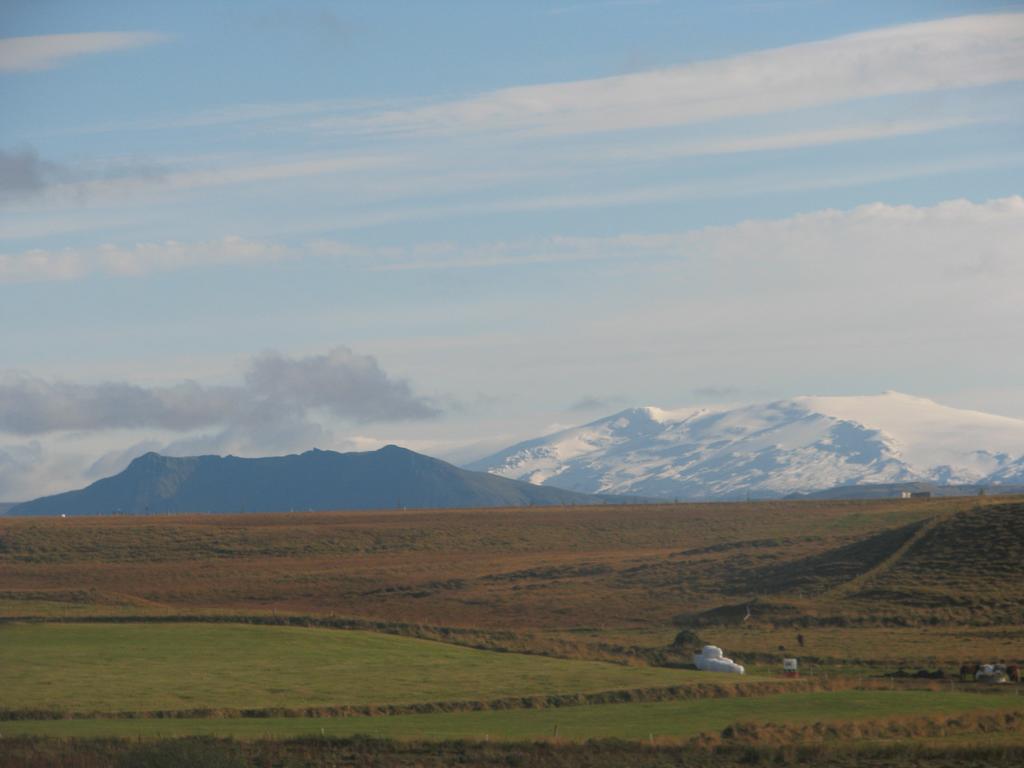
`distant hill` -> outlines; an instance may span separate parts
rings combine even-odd
[[[0,516],[7,514],[9,510],[15,506],[17,506],[17,502],[0,502]]]
[[[395,446],[387,446],[376,451],[345,453],[314,450],[298,455],[261,458],[206,456],[180,458],[148,453],[134,460],[122,473],[98,481],[85,488],[14,505],[8,515],[65,515],[266,512],[360,509],[476,507],[588,504],[627,500],[621,497],[598,496],[537,486],[492,475],[460,469],[448,463]]]

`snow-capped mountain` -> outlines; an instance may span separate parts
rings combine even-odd
[[[591,423],[518,444],[469,465],[471,469],[484,470],[511,478],[578,491],[688,499],[737,497],[749,493],[764,497],[856,484],[912,482],[1010,484],[1024,482],[1024,420],[947,407],[930,400],[894,392],[873,396],[835,397],[800,397],[768,403],[722,408],[697,408],[669,411],[651,407],[629,409]]]

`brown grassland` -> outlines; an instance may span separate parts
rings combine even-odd
[[[794,644],[798,630],[809,642],[803,656],[870,661],[958,660],[969,650],[989,656],[1013,656],[1024,607],[1021,502],[1006,497],[877,502],[792,502],[307,514],[29,519],[0,518],[0,616],[61,618],[229,615],[362,619],[379,622],[525,634],[541,646],[546,640],[664,648],[681,625],[728,639],[729,649],[769,653]],[[926,636],[914,627],[933,626]]]
[[[1024,496],[871,501],[808,501],[541,508],[41,519],[0,517],[0,622],[241,622],[367,629],[489,649],[646,665],[683,666],[701,642],[718,643],[758,674],[777,674],[782,655],[798,655],[806,673],[876,683],[897,670],[941,669],[946,680],[966,661],[1024,662]],[[525,765],[668,765],[685,748],[689,765],[788,760],[786,749],[805,748],[809,764],[832,754],[831,764],[914,764],[928,736],[938,765],[987,753],[991,764],[1012,765],[1024,747],[1019,716],[997,728],[981,717],[907,733],[887,723],[846,738],[841,731],[823,753],[821,730],[741,727],[686,746],[649,746],[646,755],[612,743],[552,750],[549,746],[425,745],[345,739],[267,743],[259,747],[233,742],[167,741],[166,749],[209,749],[269,764],[361,765],[372,746],[379,765],[440,765],[460,759],[466,764]],[[51,741],[24,737],[3,746],[26,765],[58,764],[73,758]],[[132,743],[98,739],[80,745],[81,766],[101,765],[106,753],[128,759]],[[1005,732],[1003,746],[986,751],[963,739],[984,730]],[[878,754],[847,751],[867,738]],[[321,756],[309,763],[295,757],[307,753]]]

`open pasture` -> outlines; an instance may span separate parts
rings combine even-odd
[[[471,701],[672,686],[690,682],[708,682],[708,675],[686,670],[489,652],[455,645],[361,631],[221,624],[83,624],[35,623],[0,625],[0,668],[4,669],[2,707],[11,710],[50,710],[60,712],[148,712],[164,710],[288,708]],[[734,679],[716,674],[716,680],[730,685]]]

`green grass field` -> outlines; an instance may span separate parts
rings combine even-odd
[[[9,709],[50,709],[81,712],[147,711],[198,708],[296,707],[473,700],[667,686],[694,681],[709,682],[707,673],[482,651],[458,646],[370,632],[222,624],[24,624],[0,625],[0,669],[4,670],[2,706]],[[714,675],[715,681],[734,682],[734,676]]]
[[[820,721],[848,721],[908,715],[948,715],[968,711],[1021,709],[1023,700],[1013,695],[906,691],[843,691],[839,692],[786,694],[776,696],[582,706],[532,710],[524,709],[376,717],[312,718],[178,719],[20,721],[0,722],[0,733],[6,736],[23,735],[74,737],[119,736],[163,737],[189,735],[233,736],[237,738],[286,737],[315,735],[346,736],[361,734],[402,739],[452,739],[533,740],[553,737],[557,725],[559,739],[582,741],[593,738],[617,738],[635,740],[654,738],[688,738],[707,731],[718,731],[735,722],[810,723]]]

